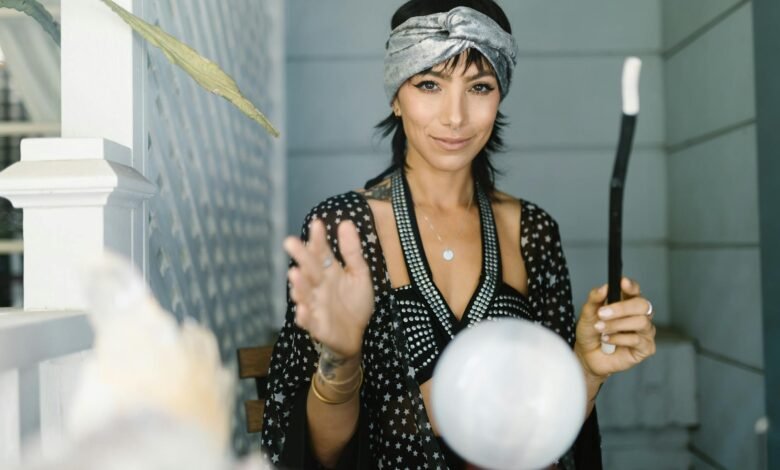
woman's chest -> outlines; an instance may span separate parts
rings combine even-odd
[[[493,249],[498,261],[501,281],[524,295],[528,295],[528,286],[526,268],[520,248],[520,211],[509,211],[501,205],[494,205],[496,240],[496,247],[485,247],[479,220],[475,219],[458,227],[457,235],[447,239],[428,225],[426,220],[420,216],[418,232],[422,247],[419,251],[419,259],[405,259],[416,257],[405,256],[391,204],[387,201],[370,200],[369,205],[374,215],[375,225],[391,286],[396,289],[411,284],[410,271],[417,269],[428,270],[433,282],[456,314],[462,314],[479,283],[480,277],[488,267],[484,266],[486,250]]]

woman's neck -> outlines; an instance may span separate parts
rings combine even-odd
[[[411,165],[406,170],[406,177],[416,205],[444,212],[471,207],[474,195],[474,185],[470,166],[460,171],[442,171],[420,165]]]

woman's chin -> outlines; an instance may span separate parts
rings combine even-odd
[[[432,167],[438,170],[448,172],[458,172],[464,170],[470,170],[473,161],[475,156],[470,153],[458,152],[452,152],[454,153],[439,154],[428,160],[428,161]]]

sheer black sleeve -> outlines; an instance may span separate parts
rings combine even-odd
[[[529,297],[541,323],[558,334],[573,347],[575,341],[576,323],[569,272],[562,245],[558,224],[546,211],[531,203],[523,202],[521,226],[521,249],[528,269]],[[584,424],[573,447],[564,459],[570,466],[573,460],[574,467],[578,469],[598,470],[602,468],[600,441],[597,413],[595,407]]]
[[[289,283],[285,321],[274,348],[269,372],[262,435],[262,445],[272,462],[280,468],[319,468],[310,446],[306,410],[306,402],[311,378],[316,369],[319,355],[309,334],[294,323],[296,306],[289,296]],[[386,290],[381,254],[377,250],[377,240],[369,207],[357,193],[351,192],[329,198],[312,209],[305,218],[301,232],[301,240],[308,241],[310,224],[315,220],[321,220],[325,226],[327,239],[335,257],[339,262],[343,261],[338,248],[337,228],[342,221],[351,220],[357,229],[363,249],[363,254],[370,268],[376,295],[377,307],[381,307],[382,292]],[[375,337],[376,326],[385,316],[375,311],[364,342],[371,342],[364,346],[364,367],[367,379],[361,390],[361,409],[357,432],[345,448],[337,468],[366,468],[370,459],[368,452],[368,413],[365,406],[373,404],[373,394],[366,390],[373,372],[371,361],[375,342],[380,343]]]

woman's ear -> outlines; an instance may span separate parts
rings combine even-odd
[[[392,109],[393,113],[396,117],[400,117],[401,116],[401,112],[400,105],[399,105],[397,97],[392,101]]]

